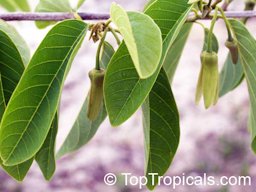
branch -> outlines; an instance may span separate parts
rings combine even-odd
[[[7,21],[60,21],[70,19],[75,19],[74,13],[54,13],[56,12],[48,13],[20,13],[16,12],[18,13],[0,13],[0,19]],[[106,20],[110,18],[109,14],[104,14],[88,13],[84,13],[80,12],[82,13],[78,13],[80,17],[84,20]]]
[[[7,21],[60,21],[68,19],[75,19],[74,14],[72,13],[0,13],[0,19]],[[256,17],[256,11],[226,11],[225,13],[227,18],[249,18]],[[109,14],[102,14],[90,13],[80,12],[82,13],[78,13],[83,20],[106,20],[110,18]],[[191,13],[188,17],[188,21],[190,21],[193,17],[193,13]],[[212,13],[206,18],[202,18],[205,19],[211,19],[212,17]]]
[[[224,12],[227,18],[235,18],[239,19],[244,18],[252,18],[256,17],[256,11],[253,11],[249,10],[247,11],[226,11]],[[210,15],[204,18],[200,18],[201,15],[199,13],[199,17],[195,19],[195,17],[194,13],[190,13],[187,19],[188,22],[194,22],[196,20],[207,20],[212,19],[214,13],[213,11],[209,14]]]

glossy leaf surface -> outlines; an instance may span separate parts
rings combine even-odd
[[[84,22],[75,20],[69,20],[60,23],[53,28],[47,35],[35,53],[19,82],[10,100],[2,119],[0,130],[0,154],[3,161],[4,165],[16,165],[25,161],[31,158],[37,153],[44,142],[48,133],[59,103],[63,83],[72,61],[87,30],[87,26]]]

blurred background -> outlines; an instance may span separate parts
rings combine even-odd
[[[219,191],[234,192],[244,191],[249,192],[255,191],[256,183],[256,158],[250,147],[250,136],[247,128],[248,110],[249,103],[246,85],[244,81],[236,90],[220,99],[217,105],[209,110],[204,110],[202,103],[199,107],[194,104],[194,97],[197,80],[200,68],[200,60],[199,56],[203,45],[203,31],[201,27],[195,24],[189,38],[175,76],[173,84],[173,91],[178,105],[181,118],[181,142],[174,160],[167,174],[181,176],[183,173],[187,175],[201,175],[205,173],[218,177],[229,176],[250,175],[255,182],[250,186],[245,187],[233,186],[222,187],[192,186],[181,186],[174,190],[170,187],[163,186],[156,188],[156,192],[178,191],[183,192],[215,192]],[[125,187],[122,182],[112,187],[106,186],[103,181],[104,175],[109,172],[119,175],[124,172],[129,172],[140,177],[144,172],[144,153],[143,134],[141,110],[128,121],[118,128],[112,128],[107,119],[99,129],[95,137],[87,145],[77,152],[58,160],[56,173],[50,182],[45,181],[35,163],[23,183],[14,182],[5,172],[0,171],[0,192],[102,192],[125,192],[148,191],[145,189],[139,190],[138,187]],[[97,44],[93,44],[86,39],[74,62],[66,82],[62,97],[59,127],[59,132],[57,138],[57,149],[59,148],[72,126],[89,89],[88,71],[94,67]],[[50,27],[44,30],[38,30],[33,22],[9,22],[17,28],[29,45],[33,54],[45,35],[49,31]],[[80,10],[100,13],[108,13],[112,0],[88,0]],[[224,61],[228,50],[223,46],[226,39],[226,32],[223,21],[217,23],[215,31],[220,43],[220,66]],[[128,10],[142,10],[146,0],[114,0]],[[243,0],[236,0],[229,8],[229,10],[243,10]],[[255,35],[256,31],[255,20],[249,20],[248,25],[251,32]],[[34,8],[38,1],[30,0],[31,6]],[[204,22],[208,27],[210,22]],[[109,39],[114,43],[113,39]]]

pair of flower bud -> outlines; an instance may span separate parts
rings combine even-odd
[[[216,52],[212,51],[213,52],[203,51],[201,54],[201,68],[197,85],[196,96],[195,100],[196,100],[197,105],[198,104],[202,96],[203,96],[205,108],[209,108],[211,105],[215,105],[217,103],[219,94],[219,82],[218,61],[218,56]]]
[[[96,120],[98,116],[103,103],[103,84],[105,73],[105,71],[101,69],[100,70],[94,69],[89,72],[89,77],[91,82],[91,86],[89,94],[89,97],[87,115],[88,119],[92,121]]]

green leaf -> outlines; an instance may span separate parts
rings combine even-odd
[[[144,11],[148,9],[149,7],[150,6],[156,1],[158,0],[149,0],[147,4],[146,5],[145,4]]]
[[[78,0],[77,6],[77,10],[78,9],[83,5],[86,0]]]
[[[67,20],[56,25],[47,35],[35,53],[24,73],[11,98],[3,117],[0,129],[0,154],[4,164],[9,166],[21,163],[33,157],[39,150],[43,144],[49,131],[52,121],[57,110],[57,106],[59,102],[64,80],[76,53],[87,31],[87,24],[81,21],[75,20]]]
[[[186,20],[188,14],[193,6],[188,5],[186,0],[173,0],[172,2],[164,0],[157,0],[144,12],[153,18],[160,28],[162,32],[163,44],[163,50],[160,65],[154,75],[147,79],[140,79],[135,68],[125,43],[122,43],[111,60],[107,70],[104,82],[104,96],[110,121],[113,126],[118,126],[127,120],[143,103],[148,95],[154,84],[160,71],[162,65],[169,60],[166,60],[167,53],[177,36]]]
[[[9,175],[18,181],[23,181],[23,180],[27,174],[27,173],[29,170],[33,162],[33,158],[32,158],[28,160],[23,163],[13,166],[7,166],[3,165],[2,161],[0,159],[0,164],[2,167],[7,173]]]
[[[16,7],[14,3],[12,2],[14,1],[6,0],[1,0],[0,3],[1,6],[7,10],[12,12],[16,11]]]
[[[16,4],[20,10],[27,12],[31,11],[30,10],[30,7],[28,1],[26,0],[13,0]]]
[[[12,41],[14,45],[15,43],[16,48],[19,52],[22,59],[24,65],[27,65],[29,63],[30,57],[30,50],[27,44],[23,38],[12,25],[9,24],[2,20],[0,20],[0,30],[9,35],[8,36]]]
[[[255,39],[250,33],[242,22],[232,19],[230,20],[229,20],[232,29],[236,39],[237,39],[238,44],[239,54],[241,62],[247,83],[248,88],[250,97],[251,107],[250,122],[250,126],[252,134],[252,146],[254,151],[256,151],[255,145],[255,141],[256,137],[255,138],[256,128],[255,124],[256,116],[256,54],[255,56],[256,50],[256,41]]]
[[[37,162],[46,180],[50,180],[52,177],[54,173],[56,168],[55,155],[55,142],[57,134],[58,128],[58,117],[57,112],[51,125],[51,126],[50,130],[43,145],[37,154],[36,153],[35,159]]]
[[[100,59],[100,65],[103,69],[107,69],[107,67],[109,63],[115,52],[114,47],[113,49],[112,45],[105,41],[103,44],[103,46]]]
[[[69,0],[40,0],[38,5],[36,7],[35,12],[72,12],[72,8],[70,4]],[[55,21],[36,21],[36,26],[40,29],[46,28],[47,26],[52,25],[56,23]]]
[[[141,13],[135,12],[127,12],[117,4],[113,3],[111,9],[111,18],[115,24],[116,24],[122,35],[136,69],[141,79],[145,79],[151,76],[157,70],[161,56],[162,50],[162,45],[161,32],[158,27],[152,19],[147,15]]]
[[[157,185],[158,181],[158,177],[164,175],[168,169],[173,159],[177,149],[179,142],[180,131],[179,128],[179,116],[177,108],[172,92],[170,85],[169,80],[164,70],[162,69],[157,79],[155,84],[143,106],[143,122],[144,128],[145,144],[146,158],[147,168],[146,175],[148,179],[148,188],[153,189]],[[148,175],[151,173],[156,173],[159,175],[154,177],[154,185],[152,182],[152,175]]]
[[[1,47],[0,56],[0,113],[0,122],[1,120],[7,105],[10,97],[18,83],[25,68],[21,56],[23,53],[29,56],[29,52],[27,52],[26,48],[26,44],[24,43],[22,38],[16,40],[16,38],[20,37],[16,30],[4,22],[0,21],[1,25],[0,26],[0,49]],[[2,160],[0,160],[0,165],[10,176],[19,181],[22,181],[27,173],[33,161],[33,157],[27,161],[23,163],[13,166],[5,166],[2,164]],[[13,38],[20,47],[20,52],[12,40]],[[22,50],[22,44],[25,47]],[[13,35],[17,35],[16,37]]]
[[[87,116],[87,111],[89,98],[88,94],[87,97],[77,118],[72,128],[60,149],[57,154],[57,158],[59,158],[63,156],[68,153],[73,152],[77,150],[89,142],[95,134],[99,127],[106,117],[107,115],[106,110],[104,104],[103,104],[101,109],[99,115],[95,121],[90,121]],[[102,55],[101,58],[100,63],[102,68],[106,69],[108,64],[114,53],[114,49],[113,48],[109,43],[105,42],[104,42]]]
[[[73,152],[77,150],[86,144],[90,141],[97,131],[102,122],[104,121],[107,115],[105,108],[103,104],[98,116],[96,120],[92,121],[90,121],[87,117],[88,96],[87,97],[83,105],[78,117],[75,122],[75,123],[72,128],[64,142],[57,154],[57,158],[59,158],[69,153]]]
[[[219,95],[220,97],[223,96],[234,89],[243,81],[244,77],[243,69],[241,64],[240,57],[239,59],[237,63],[238,64],[233,64],[230,53],[229,53],[222,69],[220,75],[220,91]]]
[[[172,82],[174,75],[178,65],[180,59],[184,48],[188,37],[190,33],[192,26],[192,24],[190,23],[186,23],[182,28],[179,34],[171,47],[168,51],[166,58],[166,61],[163,66],[167,74],[167,75],[171,82]]]
[[[18,9],[22,11],[26,11],[26,12],[30,11],[30,8],[28,3],[27,0],[1,0],[0,2],[0,6],[2,6],[3,7],[9,11],[13,12],[18,10]]]
[[[0,160],[0,164],[1,166],[4,170],[6,172],[12,177],[18,181],[22,181],[26,175],[33,161],[33,158],[29,160],[21,164],[20,164],[13,166],[4,166],[1,159]],[[2,79],[0,75],[0,77],[0,112],[0,121],[1,121],[3,114],[6,108],[6,101],[4,97],[3,87],[2,84]]]
[[[4,96],[5,102],[7,104],[21,77],[25,68],[21,56],[22,52],[20,52],[10,37],[8,32],[14,32],[10,30],[12,29],[11,28],[5,27],[5,25],[1,25],[0,28],[0,68],[1,78]],[[13,34],[15,33],[11,33],[9,34]]]

